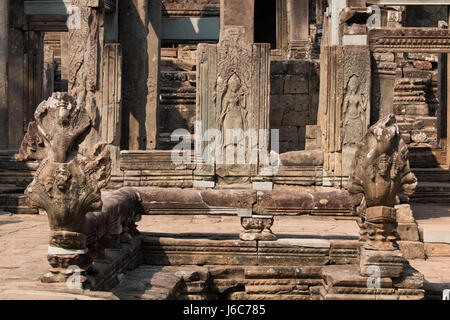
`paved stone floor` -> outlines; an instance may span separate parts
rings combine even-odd
[[[446,243],[450,244],[450,205],[446,204],[421,204],[417,203],[411,205],[414,216],[418,225],[423,231],[424,242],[433,243]]]
[[[46,215],[18,215],[0,214],[0,299],[115,299],[114,295],[107,293],[87,293],[81,290],[69,290],[60,285],[41,284],[38,280],[41,275],[47,272],[48,265],[46,258],[47,245],[49,234],[47,219]],[[164,236],[221,239],[238,238],[241,227],[238,217],[184,216],[145,216],[138,224],[140,230]],[[347,218],[341,219],[302,216],[300,217],[276,217],[272,230],[280,239],[287,238],[301,238],[326,240],[331,239],[358,239],[358,228],[355,221]],[[411,261],[412,265],[423,273],[428,282],[444,287],[450,284],[450,257],[437,257],[426,261],[420,260]]]

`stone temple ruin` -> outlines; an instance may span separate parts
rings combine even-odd
[[[45,298],[58,299],[61,292],[75,298],[92,298],[146,300],[174,299],[191,300],[331,300],[366,299],[415,300],[436,298],[442,288],[428,277],[426,266],[435,257],[450,256],[448,204],[450,200],[450,119],[447,104],[450,94],[449,68],[450,34],[448,29],[450,1],[364,0],[102,0],[27,1],[11,0],[0,3],[0,237],[4,218],[39,221],[43,231],[32,236],[46,241],[35,251],[39,266],[21,292],[40,290]],[[435,209],[446,211],[438,233],[417,221]],[[5,281],[0,298],[14,298],[14,282]],[[67,284],[75,279],[78,285],[76,293]]]

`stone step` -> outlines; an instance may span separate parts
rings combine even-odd
[[[445,166],[446,162],[446,154],[445,150],[437,147],[413,147],[409,149],[409,160],[411,168],[436,168],[440,166]]]
[[[448,169],[437,167],[439,168],[412,168],[413,173],[416,175],[417,179],[421,182],[449,182],[450,180],[450,170]]]
[[[200,287],[205,287],[209,278],[209,274],[206,268],[195,266],[168,267],[158,266],[142,265],[136,269],[125,274],[117,287],[112,290],[115,296],[122,300],[171,300],[179,298],[180,294],[188,292],[191,283],[198,287],[198,282],[201,282]]]
[[[13,193],[9,194],[0,194],[0,209],[3,211],[12,213],[17,214],[39,214],[38,209],[32,207],[28,204],[27,197],[22,193]]]
[[[16,193],[20,193],[24,191],[24,189],[23,187],[19,187],[15,185],[11,184],[0,184],[0,194],[7,194]]]
[[[428,258],[433,257],[450,257],[450,243],[425,243],[424,245],[425,253]]]
[[[418,202],[422,203],[426,202],[439,203],[450,203],[450,182],[421,182],[420,179],[415,192],[411,197],[410,195],[411,202]]]

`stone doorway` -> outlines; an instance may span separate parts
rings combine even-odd
[[[279,19],[277,16],[277,0],[271,0],[269,1],[255,1],[254,26],[254,37],[255,43],[270,43],[272,49],[278,49],[277,44],[277,19]]]

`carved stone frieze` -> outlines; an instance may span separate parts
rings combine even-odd
[[[449,30],[437,28],[390,28],[374,29],[369,29],[369,42],[371,51],[376,52],[404,52],[435,53],[450,52],[450,35]]]

